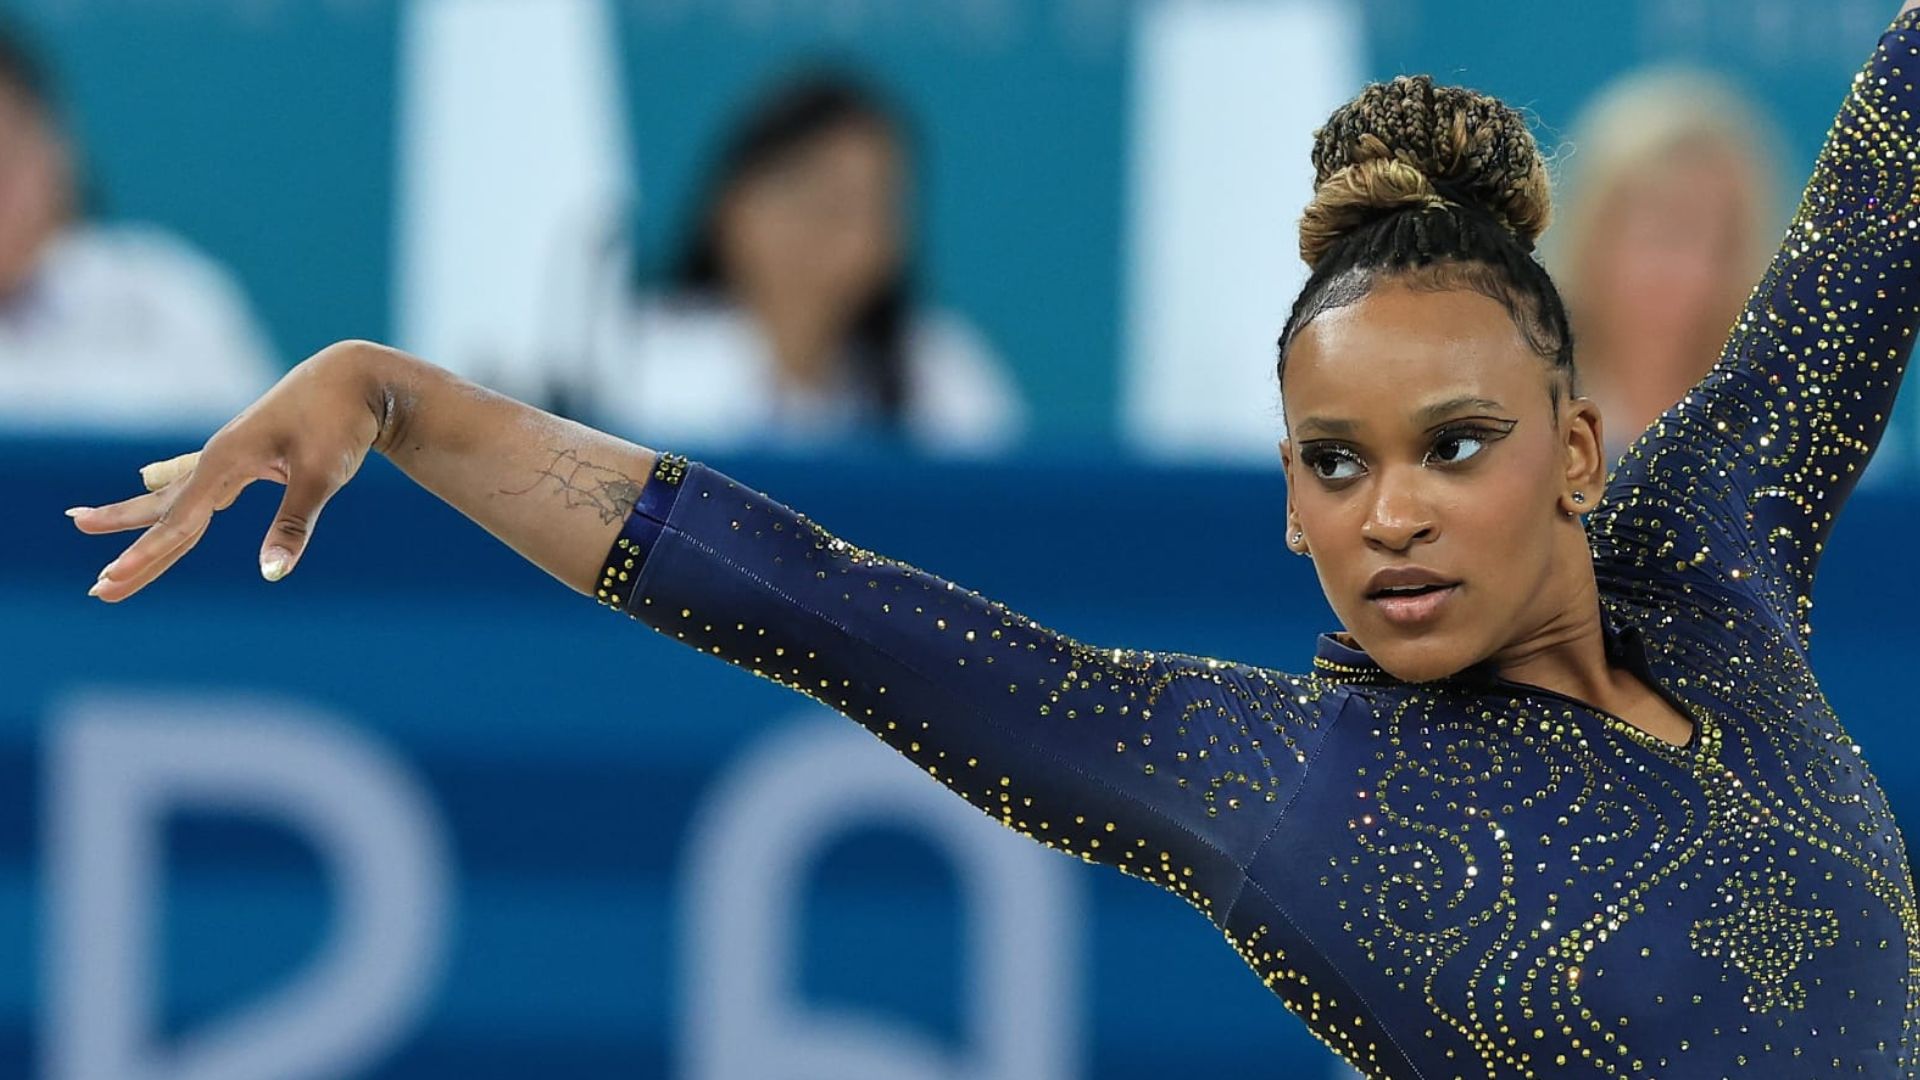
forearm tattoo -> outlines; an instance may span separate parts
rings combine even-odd
[[[552,460],[537,470],[534,481],[521,490],[501,489],[500,494],[515,495],[528,494],[550,482],[556,484],[566,509],[585,507],[597,513],[605,525],[622,521],[632,510],[641,492],[642,483],[619,471],[584,460],[575,450],[561,449],[553,452]]]

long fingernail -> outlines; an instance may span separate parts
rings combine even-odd
[[[276,582],[286,575],[291,554],[281,549],[275,548],[263,553],[261,561],[261,573],[268,582]]]
[[[90,511],[92,507],[78,506],[66,510],[65,515],[70,518],[74,518],[83,513]]]
[[[94,584],[89,590],[87,595],[90,597],[97,597],[101,591],[105,588],[108,583],[104,577]]]

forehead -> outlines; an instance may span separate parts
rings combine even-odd
[[[783,157],[787,164],[800,167],[865,168],[884,167],[892,163],[897,150],[891,133],[877,121],[861,117],[849,117],[816,132],[788,149]]]
[[[1285,404],[1289,420],[1311,413],[1327,412],[1350,416],[1408,412],[1434,398],[1460,395],[1489,398],[1516,407],[1539,396],[1549,367],[1527,343],[1503,304],[1471,290],[1422,291],[1389,282],[1382,284],[1351,305],[1323,312],[1295,337],[1286,359]]]

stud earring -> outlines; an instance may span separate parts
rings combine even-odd
[[[1572,493],[1572,500],[1579,505],[1584,505],[1586,501],[1586,495],[1582,492],[1576,491]]]

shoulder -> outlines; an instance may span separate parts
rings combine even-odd
[[[87,223],[74,226],[59,241],[53,256],[98,273],[111,272],[126,278],[149,278],[179,285],[233,287],[231,275],[216,261],[182,237],[158,226],[140,223],[110,224]]]
[[[259,374],[270,372],[272,349],[242,286],[226,268],[182,237],[155,225],[83,223],[70,227],[56,241],[43,263],[43,277],[60,304],[84,318],[116,319],[124,325],[142,324],[150,348],[169,341],[187,354],[205,354],[181,363],[181,369],[233,364]]]
[[[197,323],[210,319],[223,323],[251,321],[250,307],[240,284],[225,267],[179,235],[153,225],[84,223],[71,228],[57,240],[46,261],[46,271],[60,292],[78,299],[153,310],[176,323]]]
[[[1029,420],[1027,405],[1015,379],[980,330],[956,313],[932,308],[915,313],[908,328],[905,354],[909,413],[915,433],[934,448],[959,452],[998,449],[1018,439],[1025,431]]]
[[[1780,550],[1797,543],[1791,534],[1760,535],[1767,530],[1756,529],[1749,501],[1714,441],[1720,437],[1711,424],[1679,425],[1664,417],[1650,438],[1642,437],[1618,464],[1601,503],[1586,521],[1599,589],[1612,602],[1660,610],[1686,621],[1723,622],[1728,611],[1781,624],[1800,618],[1801,592],[1780,568]]]
[[[596,344],[588,395],[595,420],[619,432],[712,451],[750,443],[766,422],[770,402],[772,359],[761,332],[747,313],[724,299],[698,293],[645,291],[627,295],[619,304],[617,320]]]
[[[1124,650],[1110,659],[1119,662],[1122,655],[1153,674],[1153,697],[1171,696],[1185,707],[1210,707],[1234,713],[1250,709],[1287,729],[1320,728],[1351,705],[1373,708],[1373,699],[1383,688],[1318,668],[1305,673],[1294,673],[1249,663],[1178,652],[1145,652]]]
[[[758,367],[765,365],[765,344],[751,316],[726,299],[700,294],[678,293],[646,293],[635,297],[626,309],[632,360],[644,366],[669,365],[680,375],[693,374],[720,362]]]

